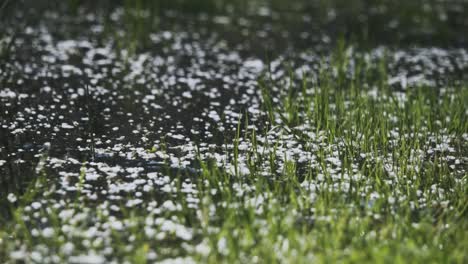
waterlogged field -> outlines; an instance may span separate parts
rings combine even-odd
[[[126,1],[121,5],[112,1],[76,5],[76,0],[57,4],[27,1],[7,2],[1,6],[0,73],[0,263],[253,263],[468,263],[468,38],[468,4],[464,2],[398,3],[379,1],[366,5],[361,1],[300,1],[290,4],[280,1],[178,1]]]

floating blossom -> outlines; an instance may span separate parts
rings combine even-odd
[[[13,203],[17,201],[17,198],[15,194],[11,193],[10,192],[7,196],[8,201],[12,203]]]
[[[50,227],[45,228],[42,232],[42,236],[44,236],[46,238],[51,238],[55,233],[54,229]]]
[[[227,239],[225,237],[221,237],[218,241],[217,244],[217,248],[218,252],[219,252],[224,255],[226,255],[228,254]]]
[[[69,258],[69,262],[75,264],[102,264],[106,262],[106,259],[102,256],[94,254],[90,254],[88,255],[84,255],[72,256]]]
[[[245,67],[253,72],[258,73],[262,71],[264,67],[264,63],[261,60],[257,59],[252,59],[250,60],[246,60],[243,65]]]

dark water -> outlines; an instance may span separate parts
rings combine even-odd
[[[45,144],[50,144],[49,157],[76,160],[75,168],[85,161],[126,166],[148,166],[150,160],[159,165],[163,158],[147,151],[162,144],[184,166],[193,163],[193,154],[189,155],[177,147],[186,144],[219,148],[226,139],[231,140],[241,111],[261,114],[252,116],[254,124],[262,116],[259,106],[257,79],[267,72],[273,78],[273,90],[289,77],[288,68],[299,80],[304,72],[314,72],[329,61],[339,39],[344,39],[351,46],[358,40],[359,46],[346,50],[350,58],[357,54],[376,62],[385,57],[390,76],[389,83],[400,89],[412,84],[436,85],[441,83],[465,81],[468,63],[465,28],[467,24],[465,3],[440,5],[404,6],[397,12],[391,4],[343,6],[327,6],[300,4],[289,8],[273,3],[260,4],[250,9],[241,5],[230,6],[225,3],[216,9],[201,10],[163,3],[157,9],[127,9],[108,3],[97,6],[88,3],[74,9],[64,4],[51,9],[47,3],[31,3],[27,2],[7,3],[3,25],[1,81],[1,150],[2,196],[10,192],[21,192],[35,174],[35,168]],[[259,130],[263,122],[257,122]]]

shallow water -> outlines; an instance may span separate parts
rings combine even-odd
[[[303,143],[284,131],[270,130],[265,137],[261,136],[269,126],[268,115],[261,105],[261,91],[257,80],[266,79],[276,103],[284,94],[282,89],[289,81],[316,84],[320,67],[331,70],[332,53],[340,39],[339,28],[346,20],[340,9],[316,20],[307,13],[274,12],[265,7],[256,13],[238,17],[232,14],[185,14],[178,11],[162,12],[154,27],[144,28],[143,41],[127,46],[126,40],[135,37],[133,31],[124,30],[124,9],[110,8],[109,20],[99,12],[89,14],[84,8],[77,17],[54,11],[47,11],[39,18],[38,10],[16,10],[14,17],[2,22],[7,25],[2,43],[7,43],[14,37],[0,69],[0,175],[2,208],[15,201],[41,173],[45,173],[45,182],[37,183],[36,191],[43,194],[26,206],[25,220],[33,223],[41,210],[58,210],[60,218],[72,222],[83,222],[82,229],[69,228],[72,237],[82,237],[90,243],[98,238],[106,240],[106,234],[112,230],[126,231],[130,224],[119,220],[124,208],[137,208],[158,216],[181,211],[181,205],[173,197],[185,196],[187,208],[194,211],[199,207],[196,182],[199,166],[197,159],[210,160],[228,173],[241,175],[249,173],[245,154],[239,159],[240,167],[237,172],[224,148],[231,149],[241,115],[249,117],[249,129],[257,132],[261,147],[271,152],[267,139],[278,144],[278,173],[282,171],[287,158],[297,160],[298,164],[317,162],[313,150],[320,145],[322,135],[303,124],[292,129],[309,134],[310,142]],[[347,57],[346,75],[353,76],[360,59],[377,64],[383,61],[388,69],[388,84],[397,92],[421,85],[434,89],[444,86],[457,87],[468,80],[468,56],[466,34],[447,32],[443,39],[439,32],[422,30],[394,31],[404,28],[398,21],[389,21],[379,29],[371,28],[366,47],[351,44],[344,52]],[[159,217],[145,228],[148,236],[160,229],[161,240],[171,232],[175,232],[175,240],[196,241],[199,234],[189,226],[169,218]],[[336,173],[336,182],[343,180],[339,173],[340,161],[338,144],[326,147],[327,163]],[[448,8],[445,16],[459,17],[452,31],[468,24],[460,15],[468,11]],[[50,236],[47,218],[33,229],[37,236]],[[453,171],[461,175],[466,172],[466,155],[463,160],[453,161]],[[252,145],[249,138],[240,138],[239,150],[246,153]],[[454,148],[455,137],[447,132],[447,139],[439,148]],[[303,182],[313,198],[319,186],[313,182]],[[236,186],[238,193],[253,193],[255,186]],[[76,199],[80,202],[80,209],[63,209]],[[259,174],[270,175],[269,164],[264,163]],[[75,244],[62,250],[74,258]],[[385,18],[387,14],[376,14],[368,13],[367,19]],[[99,220],[96,207],[105,212],[106,217]],[[109,257],[113,254],[104,248],[97,253]],[[10,218],[7,210],[1,210],[4,221]],[[248,201],[261,204],[261,196]],[[23,21],[16,26],[11,26],[12,21]],[[25,249],[18,248],[18,259]],[[177,250],[166,255],[177,255]]]

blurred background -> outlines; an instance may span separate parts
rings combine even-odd
[[[104,21],[104,31],[111,35],[122,30],[129,34],[126,38],[136,42],[136,48],[145,44],[149,38],[148,33],[158,28],[165,29],[204,26],[211,24],[229,32],[240,30],[249,22],[274,37],[288,31],[288,39],[300,40],[307,45],[307,35],[312,38],[320,32],[326,32],[332,41],[342,37],[349,42],[358,42],[362,45],[435,45],[447,47],[456,47],[467,46],[468,2],[463,0],[411,0],[294,0],[290,1],[276,0],[160,0],[83,1],[75,0],[64,1],[22,0],[4,0],[2,4],[1,34],[13,34],[19,28],[38,23],[53,11],[57,11],[61,17],[57,19],[57,27],[63,27],[70,23],[76,24],[76,30],[86,30],[82,26],[94,16]],[[73,27],[68,27],[63,34],[73,34]]]

